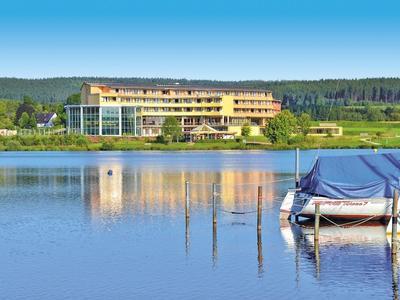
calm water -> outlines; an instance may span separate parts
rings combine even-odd
[[[267,152],[134,152],[80,153],[59,152],[23,153],[0,153],[0,299],[128,299],[139,298],[168,299],[191,298],[195,299],[278,298],[341,298],[364,299],[371,296],[380,299],[397,298],[397,265],[391,263],[390,247],[383,227],[378,224],[348,229],[322,227],[319,254],[314,251],[312,230],[295,226],[279,221],[279,207],[286,190],[293,185],[293,174],[294,156],[292,151]],[[326,151],[301,152],[301,168],[304,173],[310,168],[316,155],[337,155],[353,153],[371,153],[371,150],[348,150]],[[257,185],[263,185],[263,229],[261,235],[257,236],[255,214],[233,215],[224,211],[252,212],[256,207]],[[218,226],[213,232],[211,208],[211,182],[218,183]],[[191,182],[191,216],[189,226],[185,224],[184,209],[185,179]],[[113,176],[106,175],[109,169],[113,169]]]

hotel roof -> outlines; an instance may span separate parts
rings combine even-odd
[[[165,90],[202,90],[225,91],[246,91],[253,92],[251,91],[258,92],[272,92],[266,89],[248,88],[229,87],[225,86],[212,86],[190,85],[177,84],[159,85],[151,85],[124,83],[94,83],[84,82],[83,85],[86,84],[92,86],[103,86],[113,88],[129,88],[142,89]]]

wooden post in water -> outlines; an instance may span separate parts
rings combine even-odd
[[[295,186],[297,189],[300,185],[299,167],[299,148],[296,148],[295,161]]]
[[[320,267],[319,245],[319,236],[320,216],[320,203],[316,202],[318,203],[315,203],[315,215],[314,234],[314,247],[315,257],[316,271],[317,279],[319,279]]]
[[[398,190],[395,190],[393,196],[392,211],[392,253],[397,253],[397,247],[398,249],[397,240],[397,233],[398,213],[398,199],[399,197]]]
[[[186,220],[189,220],[190,216],[190,194],[189,183],[187,180],[185,183],[185,214]]]
[[[315,203],[315,216],[314,233],[314,244],[318,244],[319,242],[319,234],[320,216],[320,203]]]
[[[262,243],[262,239],[261,230],[257,230],[257,246],[258,254],[257,258],[258,260],[258,276],[262,276],[263,272],[263,256]]]
[[[257,210],[257,229],[259,232],[262,228],[262,186],[258,186],[258,193]]]
[[[213,214],[213,224],[215,225],[217,222],[217,214],[216,209],[217,211],[216,198],[216,185],[214,182],[212,185],[212,198]]]
[[[398,300],[399,289],[398,286],[399,279],[398,268],[398,260],[397,253],[392,253],[391,258],[392,276],[392,283],[393,295],[392,299]]]

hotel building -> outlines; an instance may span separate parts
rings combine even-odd
[[[161,134],[161,128],[167,116],[173,116],[177,118],[181,125],[184,134],[189,135],[190,131],[199,125],[206,124],[218,130],[232,132],[239,134],[242,125],[246,123],[251,125],[251,135],[260,135],[268,119],[272,118],[281,111],[281,101],[273,99],[272,92],[268,90],[252,89],[191,86],[177,84],[173,85],[160,85],[150,86],[115,83],[106,84],[92,83],[83,83],[81,90],[81,105],[70,105],[66,106],[68,118],[67,125],[68,133],[78,133],[86,135],[121,136],[156,136]]]

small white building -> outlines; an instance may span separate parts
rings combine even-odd
[[[36,114],[37,127],[53,127],[54,125],[53,121],[57,118],[57,114],[53,112],[51,113],[40,113]]]
[[[342,136],[343,134],[343,127],[335,125],[337,124],[335,123],[320,123],[319,126],[310,126],[308,135],[311,136],[329,136],[327,135],[336,136]]]

